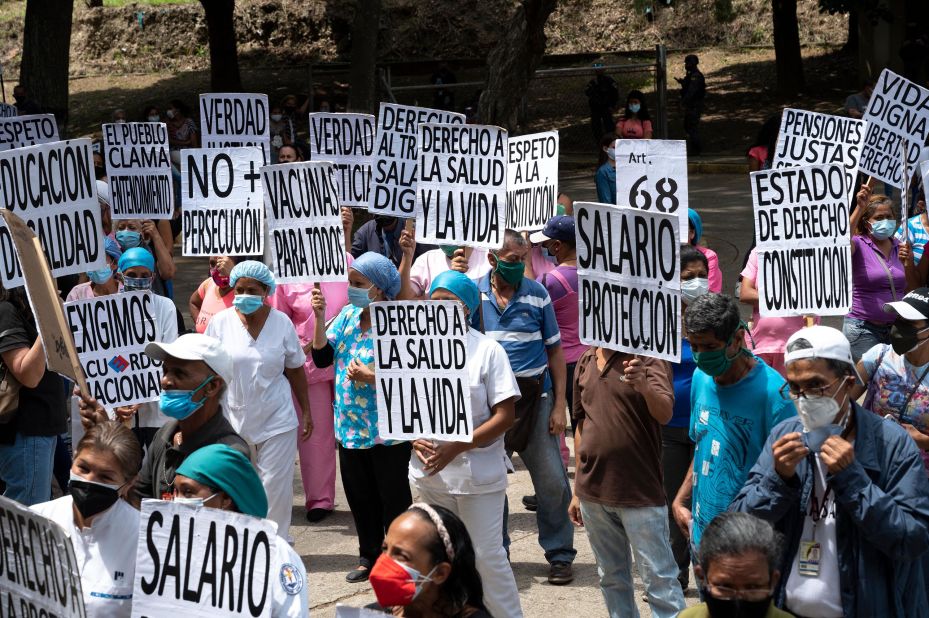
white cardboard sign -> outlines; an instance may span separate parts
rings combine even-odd
[[[549,220],[557,214],[558,196],[559,134],[557,130],[508,138],[507,195],[507,227],[519,231],[534,231],[542,229]]]
[[[133,123],[106,124],[102,125],[104,137],[104,155],[110,192],[111,215],[113,219],[171,219],[174,212],[174,188],[169,154],[168,133],[165,123]]]
[[[367,209],[370,199],[371,178],[375,131],[375,117],[369,114],[316,112],[309,114],[309,135],[310,157],[311,161],[328,161],[333,163],[340,205]]]
[[[255,146],[261,149],[264,163],[269,161],[270,136],[268,96],[263,94],[221,93],[206,93],[200,95],[201,143],[204,149],[211,148],[222,149]]]
[[[680,140],[634,140],[620,139],[615,142],[617,204],[648,212],[675,214],[679,218],[680,239],[681,243],[688,242],[688,187],[686,141]]]

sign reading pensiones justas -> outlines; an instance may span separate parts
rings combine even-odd
[[[408,440],[423,438],[447,441],[471,442],[473,430],[467,362],[467,326],[463,307],[455,301],[392,301],[371,304],[374,331],[374,350],[379,434],[385,439]]]
[[[851,305],[852,284],[851,280],[850,219],[844,167],[839,164],[776,169],[751,173],[758,265],[759,312],[762,316],[847,315]]]
[[[656,213],[604,204],[577,202],[574,207],[575,211],[580,313],[580,339],[583,343],[679,363],[681,350],[681,304],[679,250],[679,220],[677,214]]]
[[[270,522],[238,513],[206,507],[196,507],[168,501],[142,500],[141,513],[131,618],[152,618],[168,616],[210,618],[242,617],[267,618],[271,616],[274,543],[281,542]]]
[[[375,131],[375,117],[369,114],[316,112],[309,115],[309,135],[310,157],[312,161],[328,161],[334,164],[335,176],[335,183],[338,193],[340,205],[358,208],[367,208],[369,204]]]
[[[549,220],[557,214],[558,182],[559,134],[557,130],[508,138],[507,193],[507,227],[519,231],[533,231],[542,229]]]
[[[102,124],[104,139],[104,151],[110,191],[110,203],[113,219],[170,219],[174,214],[174,187],[172,178],[167,129],[165,123],[133,123]]]

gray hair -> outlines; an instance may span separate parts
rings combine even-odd
[[[710,330],[719,341],[727,341],[736,332],[739,327],[741,320],[737,304],[730,296],[713,293],[707,293],[697,298],[688,308],[684,316],[685,329],[690,333],[703,333]]]
[[[756,551],[762,554],[766,559],[770,574],[778,568],[783,548],[783,535],[776,531],[770,523],[747,513],[735,512],[724,512],[713,519],[703,532],[699,550],[700,564],[705,574],[709,572],[710,565],[715,559],[725,556],[734,556]]]
[[[520,248],[528,246],[528,243],[525,237],[515,230],[510,229],[506,229],[504,233],[504,238],[502,246],[497,249],[491,249],[490,253],[496,256],[502,251],[506,250],[508,248]]]

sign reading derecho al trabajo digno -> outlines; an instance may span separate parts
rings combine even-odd
[[[201,141],[203,148],[212,148],[221,149],[254,146],[261,149],[264,162],[269,162],[270,133],[268,96],[263,94],[223,93],[206,93],[200,95]]]
[[[851,304],[851,267],[849,210],[843,165],[834,164],[759,171],[751,174],[758,266],[759,313],[763,316],[844,315],[849,311]]]
[[[278,283],[337,282],[347,280],[344,234],[335,182],[335,168],[330,162],[300,162],[262,167],[261,171],[269,237],[267,261]]]
[[[580,340],[586,344],[678,362],[681,348],[681,308],[678,216],[604,204],[579,202],[575,204],[576,235],[580,314]]]
[[[100,206],[97,197],[90,139],[79,139],[26,147],[0,153],[0,208],[6,208],[21,218],[36,235],[47,258],[53,278],[101,269],[105,264]],[[8,289],[23,285],[22,271],[8,229],[0,221],[0,283]]]
[[[0,496],[0,617],[51,617],[84,618],[85,614],[81,584],[81,575],[71,541],[59,525],[12,500]]]
[[[169,501],[144,500],[142,504],[133,595],[132,618],[158,618],[166,616],[209,618],[241,617],[266,618],[271,617],[273,578],[279,576],[273,570],[274,543],[281,542],[269,521],[219,509],[191,506]]]
[[[508,155],[507,178],[507,227],[519,231],[535,231],[543,228],[549,219],[557,214],[559,138],[558,130],[515,137],[510,136],[507,143]]]
[[[374,352],[379,434],[386,439],[408,440],[423,438],[447,441],[472,441],[473,427],[467,361],[467,327],[463,307],[455,301],[392,301],[372,304],[372,324],[374,328]]]
[[[172,177],[167,128],[164,123],[157,122],[103,124],[104,144],[104,155],[108,176],[112,219],[170,219],[174,214],[174,187]]]
[[[416,241],[425,243],[494,249],[502,246],[506,222],[507,132],[499,127],[479,125],[435,124],[421,124],[418,138],[419,158],[419,175],[416,204]]]
[[[370,198],[370,191],[375,132],[375,117],[369,114],[316,112],[309,115],[309,144],[311,161],[328,161],[333,163],[335,171],[335,184],[338,191],[340,205],[359,208],[367,208]]]
[[[260,169],[263,165],[262,152],[254,147],[221,149],[190,149],[181,151],[181,190],[183,207],[183,256],[259,255],[263,254],[264,220],[264,207]]]

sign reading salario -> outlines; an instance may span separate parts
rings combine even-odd
[[[508,138],[507,195],[507,227],[519,231],[533,231],[542,229],[549,220],[557,214],[559,135],[557,131],[546,132]]]
[[[659,213],[612,205],[575,202],[576,236],[581,320],[580,339],[583,343],[679,363],[681,350],[681,309],[678,214]]]
[[[244,617],[267,618],[271,616],[272,602],[271,586],[273,547],[278,538],[270,522],[241,514],[207,507],[196,507],[168,501],[143,500],[142,504],[132,609],[132,618],[152,618],[168,616],[210,618]]]
[[[495,249],[502,245],[506,222],[507,132],[499,127],[480,125],[434,124],[421,124],[418,140],[419,154],[419,179],[417,187],[416,240],[423,243]]]
[[[324,282],[347,281],[347,266],[344,236],[336,187],[334,164],[327,162],[300,162],[268,166],[261,169],[269,237],[268,266],[274,272],[277,283]]]
[[[263,254],[264,210],[260,169],[263,164],[261,150],[252,147],[221,149],[190,149],[181,151],[181,190],[183,207],[183,256],[258,255]]]
[[[386,439],[409,440],[423,438],[447,441],[471,442],[473,429],[467,362],[467,325],[462,305],[453,301],[392,301],[371,304],[374,331],[374,350],[379,434]]]
[[[164,123],[116,123],[103,125],[105,159],[111,198],[112,219],[167,219],[173,217],[174,203],[174,189],[172,178],[167,129]]]
[[[264,162],[269,160],[270,134],[268,96],[263,94],[221,93],[200,94],[201,142],[203,148],[211,148],[222,149],[255,146],[261,149]]]
[[[674,214],[678,217],[682,243],[688,241],[688,187],[686,142],[681,140],[636,140],[620,139],[615,142],[617,199],[617,204],[649,212]]]
[[[844,165],[834,164],[759,171],[751,174],[758,266],[759,311],[762,316],[845,315],[850,310],[852,289],[849,216]]]
[[[340,205],[359,208],[367,208],[370,200],[370,184],[375,131],[375,119],[374,115],[351,113],[330,113],[318,112],[309,114],[309,135],[310,157],[311,161],[328,161],[333,163]]]
[[[71,541],[59,525],[12,500],[0,496],[0,615],[4,618],[24,618],[53,617],[82,618],[86,616],[83,600],[80,568],[77,562]]]

